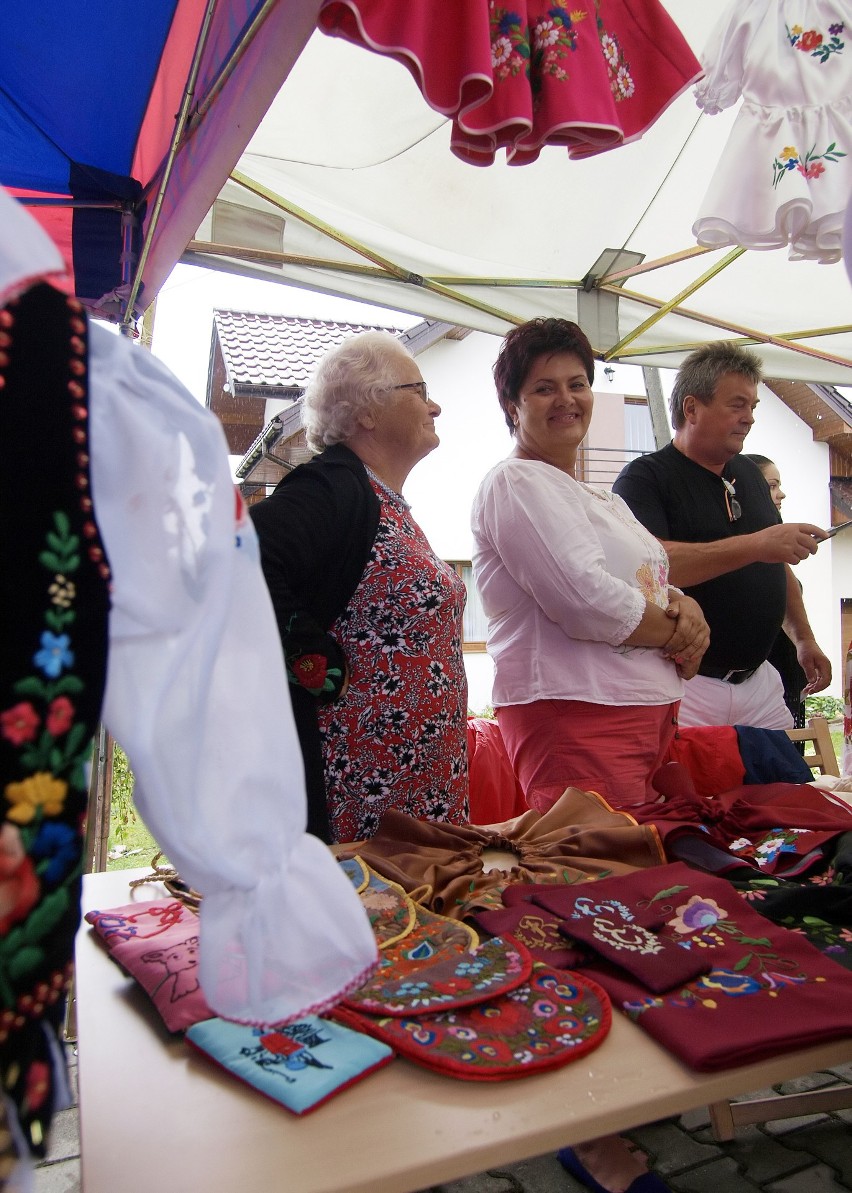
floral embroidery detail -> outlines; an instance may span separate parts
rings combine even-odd
[[[73,533],[68,515],[56,511],[38,560],[52,577],[46,587],[45,627],[32,656],[33,671],[11,685],[19,702],[0,712],[0,735],[17,748],[21,779],[5,784],[5,821],[0,831],[0,1003],[8,1008],[16,1005],[14,990],[25,978],[45,964],[43,941],[67,912],[70,896],[67,886],[80,872],[79,827],[54,818],[66,816],[71,789],[82,797],[86,789],[85,764],[88,759],[92,733],[78,720],[74,698],[84,691],[84,682],[72,672],[75,656],[72,634],[76,618],[77,585],[72,577],[80,565],[79,536]],[[56,998],[65,982],[64,974],[59,976]]]
[[[675,931],[682,934],[690,934],[710,928],[728,917],[728,913],[723,909],[712,899],[695,895],[690,897],[689,901],[676,909],[676,917],[668,921],[668,925]]]
[[[49,586],[48,593],[51,597],[52,603],[65,609],[70,608],[76,596],[76,588],[74,584],[66,579],[63,575],[57,574],[54,583]]]
[[[632,97],[635,92],[635,84],[622,48],[614,33],[607,31],[599,15],[597,19],[598,34],[609,79],[610,88],[616,104]]]
[[[309,654],[288,661],[291,672],[298,683],[314,695],[318,695],[324,692],[334,692],[339,688],[343,673],[341,669],[328,666],[328,661],[322,654]]]
[[[809,830],[778,827],[767,831],[759,838],[755,840],[743,837],[732,842],[729,847],[730,852],[751,860],[761,867],[770,867],[782,853],[797,853],[796,838]]]
[[[567,81],[569,76],[563,61],[577,49],[578,31],[577,27],[587,16],[586,11],[578,9],[570,12],[563,6],[553,5],[531,20],[529,26],[516,11],[492,4],[490,8],[490,20],[492,63],[496,78],[500,80],[518,76],[522,71],[529,80],[535,93],[540,87],[542,75],[548,74],[560,81]]]
[[[50,703],[46,720],[46,726],[48,733],[56,737],[67,733],[73,723],[75,709],[70,700],[64,696],[59,696]]]
[[[598,917],[594,922],[593,937],[617,951],[628,950],[644,956],[657,954],[663,951],[664,943],[651,932],[638,925],[618,925]]]
[[[434,1009],[427,1018],[381,1017],[359,1014],[357,1020],[350,1019],[345,1008],[332,1016],[384,1040],[405,1055],[419,1057],[429,1053],[431,1066],[460,1074],[486,1078],[504,1073],[516,1075],[518,1066],[528,1068],[549,1067],[569,1048],[575,1057],[584,1054],[605,1035],[610,1023],[609,1004],[598,987],[566,973],[558,974],[537,966],[527,981],[500,997],[453,1010]]]
[[[529,72],[530,47],[527,32],[518,13],[503,8],[499,8],[492,4],[490,15],[492,62],[496,77],[502,79],[516,76],[523,71],[527,76]]]
[[[564,7],[554,5],[547,9],[547,13],[536,20],[531,30],[533,90],[537,79],[546,73],[561,81],[566,81],[569,76],[562,63],[570,54],[576,51],[578,35],[577,25],[587,18],[585,11],[577,10],[571,13]]]
[[[604,913],[611,915],[619,915],[623,922],[629,923],[636,919],[628,906],[619,900],[610,899],[603,903],[596,901],[590,896],[580,896],[575,902],[572,918],[579,919],[580,915],[587,916],[598,916]]]
[[[834,163],[848,155],[837,148],[836,142],[832,142],[822,154],[817,154],[815,145],[802,156],[795,147],[785,147],[773,162],[773,189],[777,189],[779,183],[785,175],[795,170],[808,180],[819,178],[825,171],[825,163]]]
[[[0,734],[14,745],[21,745],[34,739],[41,720],[30,702],[22,702],[0,714]]]
[[[29,824],[40,810],[46,815],[59,815],[62,811],[68,784],[49,773],[39,772],[19,782],[7,784],[5,793],[8,800],[14,805],[7,813],[7,818],[21,824]]]
[[[4,824],[0,830],[0,933],[6,934],[11,926],[23,919],[38,900],[40,887],[32,862],[25,852],[20,831],[14,825]]]
[[[844,23],[834,23],[828,28],[829,40],[825,41],[823,35],[816,29],[803,30],[801,25],[796,25],[786,28],[787,37],[792,47],[815,58],[823,64],[834,54],[840,54],[843,50],[846,43],[840,40],[840,35],[844,29]]]
[[[42,648],[34,657],[34,663],[51,678],[57,678],[64,668],[70,668],[74,663],[74,653],[69,649],[70,639],[67,634],[55,635],[48,631],[44,631],[41,636],[41,644]]]
[[[439,955],[432,964],[424,966],[398,956],[393,962],[385,958],[378,972],[344,1001],[346,1005],[375,1014],[387,1014],[398,1017],[439,1008],[461,1008],[486,998],[508,993],[521,985],[531,975],[531,959],[499,937],[482,944],[476,953],[461,952]]]

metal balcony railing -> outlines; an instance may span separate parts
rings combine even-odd
[[[626,464],[653,449],[629,449],[621,447],[613,448],[584,445],[578,450],[576,469],[576,479],[610,488]]]

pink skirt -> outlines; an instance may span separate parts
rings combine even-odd
[[[529,807],[543,813],[551,808],[568,786],[598,792],[617,810],[658,798],[650,779],[665,758],[677,724],[678,701],[666,705],[632,706],[609,706],[569,700],[551,699],[497,708],[497,717],[505,745]]]

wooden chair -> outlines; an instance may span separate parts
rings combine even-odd
[[[814,717],[809,719],[807,728],[786,730],[788,735],[793,742],[806,742],[804,760],[811,769],[818,769],[822,774],[841,775],[827,720],[823,717]]]
[[[709,1106],[712,1134],[717,1141],[731,1141],[739,1126],[849,1108],[852,1104],[852,1092],[847,1084],[827,1089],[755,1099],[717,1102]],[[809,718],[808,728],[786,730],[793,742],[806,742],[804,760],[807,765],[823,774],[839,776],[840,771],[827,720],[822,717]]]

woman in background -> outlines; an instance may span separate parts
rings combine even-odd
[[[798,660],[795,644],[781,628],[767,659],[778,671],[783,683],[784,700],[793,718],[793,727],[800,728],[806,724],[806,713],[803,693],[808,683],[807,677]],[[781,506],[786,496],[781,486],[780,472],[777,465],[767,457],[756,453],[743,453],[744,457],[756,464],[767,483],[781,521]]]
[[[302,401],[308,445],[321,454],[287,474],[270,497],[252,506],[251,514],[260,542],[262,563],[284,649],[308,786],[309,830],[327,841],[345,842],[372,837],[385,810],[393,808],[418,818],[461,824],[467,821],[467,687],[460,640],[465,587],[453,569],[435,556],[401,493],[410,469],[440,443],[434,425],[441,408],[432,401],[414,358],[391,333],[367,332],[350,338],[324,356]]]

